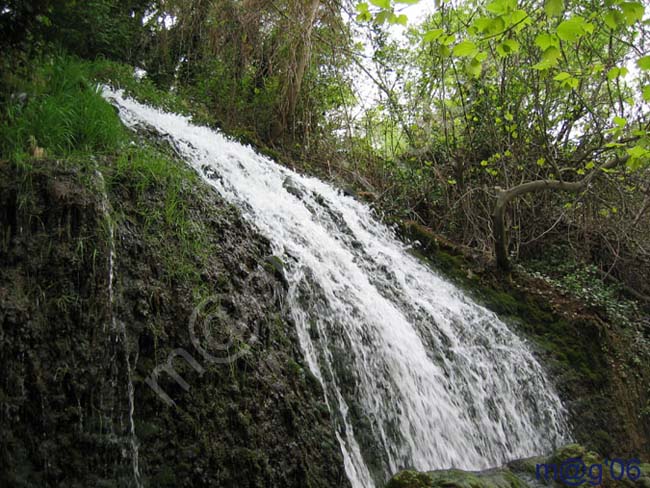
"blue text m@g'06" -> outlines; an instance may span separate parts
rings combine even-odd
[[[619,481],[625,479],[632,481],[636,481],[641,477],[640,460],[636,459],[627,460],[619,459],[605,460],[605,462],[600,464],[592,464],[587,466],[581,458],[570,458],[559,464],[554,463],[536,464],[536,479],[547,482],[553,480],[563,483],[569,486],[580,486],[586,483],[595,486],[602,484],[604,470],[609,470],[610,479]]]

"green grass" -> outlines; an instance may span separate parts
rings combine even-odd
[[[213,122],[207,112],[199,106],[192,107],[179,95],[158,89],[149,79],[136,80],[131,66],[103,59],[88,61],[64,54],[58,54],[29,60],[20,68],[0,76],[0,87],[6,94],[0,106],[0,158],[21,164],[28,160],[36,147],[44,149],[46,158],[68,158],[76,156],[103,155],[116,152],[129,138],[128,132],[122,125],[114,109],[102,98],[100,85],[104,84],[123,89],[129,95],[140,101],[165,110],[187,115],[194,114],[195,120],[209,124]]]
[[[102,99],[99,89],[90,77],[87,63],[68,56],[58,56],[33,61],[19,73],[14,74],[4,85],[13,94],[24,94],[23,100],[16,96],[9,97],[2,110],[0,121],[0,157],[15,162],[23,162],[28,159],[36,147],[44,149],[46,157],[58,158],[84,154],[100,155],[114,152],[127,138],[127,134],[113,108]]]
[[[113,107],[102,98],[99,83],[107,83],[122,88],[141,101],[170,110],[187,113],[187,105],[174,95],[159,90],[148,80],[135,80],[132,67],[106,60],[86,61],[60,54],[31,60],[14,72],[0,74],[0,86],[8,94],[0,97],[0,158],[9,161],[21,170],[23,206],[28,205],[33,197],[30,191],[32,178],[38,173],[62,168],[74,171],[79,181],[96,191],[107,191],[112,199],[128,194],[136,206],[145,234],[155,240],[168,242],[161,256],[168,270],[173,270],[173,279],[197,281],[197,264],[206,253],[206,238],[201,229],[197,229],[186,204],[189,187],[199,179],[193,171],[177,160],[165,146],[152,141],[140,139],[123,126]],[[106,188],[97,189],[96,169],[103,174]],[[45,151],[39,160],[33,157],[36,147]],[[119,212],[107,217],[116,222],[120,219]],[[86,252],[85,243],[80,243],[78,253]]]
[[[195,172],[181,163],[174,161],[161,149],[149,145],[140,142],[121,151],[110,168],[106,169],[107,183],[112,194],[129,194],[134,201],[139,221],[152,247],[160,249],[160,257],[167,270],[171,271],[170,279],[200,284],[199,274],[202,262],[205,261],[209,246],[205,230],[200,228],[187,205],[188,194],[199,179]]]

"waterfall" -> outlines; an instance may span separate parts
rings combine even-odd
[[[569,436],[561,401],[528,346],[497,317],[413,256],[390,228],[382,224],[368,207],[316,178],[300,175],[215,131],[194,125],[184,116],[168,114],[126,98],[121,92],[104,88],[104,96],[119,108],[120,117],[128,127],[149,126],[169,140],[183,158],[229,201],[238,206],[246,218],[271,241],[275,252],[284,261],[289,285],[288,300],[307,365],[323,386],[342,450],[346,471],[353,487],[369,488],[382,484],[394,472],[407,467],[423,470],[447,468],[480,469],[496,466],[515,458],[545,453]]]
[[[104,177],[100,170],[96,168],[95,175],[100,185],[101,191],[100,208],[107,227],[109,251],[108,262],[108,277],[107,282],[109,314],[112,333],[120,335],[115,337],[116,342],[122,341],[127,381],[127,390],[129,406],[129,442],[131,450],[131,455],[133,478],[136,488],[142,487],[139,465],[139,444],[135,430],[134,413],[135,409],[134,388],[132,376],[132,369],[129,356],[128,340],[126,326],[122,321],[118,321],[114,312],[114,305],[115,301],[114,292],[115,266],[116,254],[114,226],[109,210],[110,206]],[[106,325],[103,330],[106,331]]]

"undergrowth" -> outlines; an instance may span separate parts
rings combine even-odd
[[[125,89],[129,94],[145,102],[165,109],[187,113],[187,105],[174,95],[157,90],[149,80],[136,80],[130,67],[106,60],[86,61],[64,54],[36,58],[12,72],[0,74],[0,84],[5,94],[0,99],[0,157],[20,169],[22,183],[21,198],[32,198],[31,179],[35,173],[65,170],[75,172],[77,179],[89,188],[97,190],[96,171],[103,175],[107,191],[114,200],[125,194],[134,202],[144,234],[156,239],[164,239],[169,243],[162,255],[171,279],[196,281],[197,265],[206,253],[205,236],[194,224],[186,207],[187,193],[199,177],[191,169],[179,162],[163,147],[136,135],[123,126],[115,110],[101,95],[101,83],[107,83]],[[113,221],[119,221],[121,215],[111,215]]]
[[[102,99],[99,87],[89,78],[87,63],[68,56],[57,56],[34,61],[12,73],[5,74],[2,85],[8,96],[3,102],[0,123],[0,156],[14,162],[24,162],[31,156],[67,157],[76,154],[102,155],[115,151],[126,139],[125,131],[111,106]]]
[[[560,259],[546,258],[531,261],[526,264],[527,271],[534,277],[541,279],[562,292],[579,299],[588,305],[599,308],[605,311],[609,319],[625,325],[629,324],[635,320],[639,312],[637,301],[623,298],[620,285],[607,283],[603,281],[596,266],[578,262],[574,260],[568,260],[565,256]]]

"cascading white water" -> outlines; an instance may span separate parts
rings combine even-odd
[[[371,209],[320,180],[295,173],[212,130],[192,125],[186,117],[162,112],[124,97],[122,93],[105,88],[104,96],[117,106],[126,126],[148,125],[167,138],[197,171],[272,241],[276,253],[285,260],[291,310],[308,366],[323,384],[343,453],[347,473],[353,487],[372,487],[405,466],[423,470],[446,468],[483,469],[512,459],[545,452],[566,439],[568,429],[560,400],[525,343],[491,312],[480,306],[409,253],[408,248],[374,217]]]

